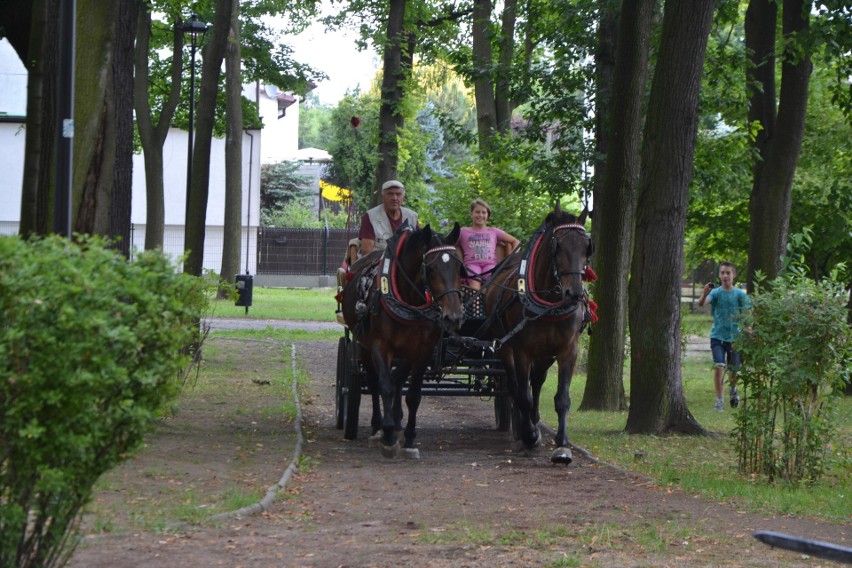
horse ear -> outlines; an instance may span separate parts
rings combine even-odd
[[[431,242],[433,234],[430,224],[426,224],[423,228],[421,232],[424,242],[428,244]]]
[[[557,200],[556,205],[554,209],[554,213],[558,216],[562,214],[561,204],[559,200]]]
[[[590,213],[588,209],[588,206],[584,206],[584,208],[579,218],[578,219],[578,224],[583,225],[585,225],[586,220],[590,217]]]
[[[449,244],[456,244],[460,235],[460,226],[458,222],[455,222],[452,230],[447,236],[445,241]]]

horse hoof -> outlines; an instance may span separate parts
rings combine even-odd
[[[400,447],[398,443],[391,446],[383,445],[382,443],[381,450],[383,457],[391,459],[395,457]]]
[[[375,447],[375,445],[381,443],[382,437],[383,439],[383,434],[381,430],[379,430],[371,435],[368,439],[368,447]]]
[[[566,447],[557,447],[552,453],[550,458],[552,463],[557,464],[562,464],[566,465],[570,464],[573,460],[573,456],[571,450]]]
[[[419,449],[415,448],[403,448],[403,454],[404,458],[414,460],[419,460],[420,456]]]

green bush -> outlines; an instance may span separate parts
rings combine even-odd
[[[204,280],[177,273],[175,264],[159,253],[143,253],[131,264],[96,238],[74,243],[55,237],[25,242],[14,236],[0,238],[0,475],[0,566],[51,566],[64,564],[76,545],[79,514],[99,476],[124,459],[142,442],[144,433],[166,401],[175,396],[179,388],[178,374],[188,360],[180,351],[191,340],[193,327],[206,303]]]
[[[735,436],[740,471],[760,475],[771,481],[778,479],[792,484],[816,481],[822,474],[835,427],[834,401],[842,394],[843,375],[852,360],[852,335],[846,320],[846,292],[833,278],[817,282],[809,278],[805,270],[788,259],[786,269],[779,277],[768,283],[758,280],[751,313],[742,323],[752,331],[742,335],[737,345],[745,364],[739,377],[745,394],[743,406],[736,416]]]

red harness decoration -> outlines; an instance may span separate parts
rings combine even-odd
[[[390,283],[394,298],[401,303],[405,304],[409,307],[416,309],[422,309],[429,306],[431,303],[431,299],[427,292],[425,303],[418,306],[408,304],[402,301],[397,286],[397,271],[399,264],[395,261],[399,256],[403,246],[410,233],[407,231],[401,234],[396,248],[394,260],[390,268]]]

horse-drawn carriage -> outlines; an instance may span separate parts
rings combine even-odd
[[[470,396],[493,400],[497,430],[509,431],[512,405],[506,383],[506,373],[499,358],[494,352],[494,344],[482,328],[485,321],[480,294],[471,288],[463,287],[461,291],[465,315],[465,321],[458,332],[444,332],[434,348],[429,365],[425,371],[421,393],[425,396]],[[361,396],[379,396],[368,385],[367,372],[359,352],[353,343],[350,328],[344,327],[344,334],[338,341],[335,410],[336,427],[343,430],[345,439],[353,440],[357,438]],[[377,431],[380,425],[373,424],[373,429]]]
[[[578,339],[592,312],[582,280],[590,274],[587,264],[592,245],[581,219],[557,209],[550,213],[522,251],[516,251],[497,266],[481,291],[472,290],[459,284],[465,268],[455,247],[459,225],[446,237],[429,229],[398,232],[383,251],[366,256],[352,267],[352,277],[343,287],[342,304],[346,329],[338,344],[335,421],[348,440],[357,438],[361,396],[369,395],[373,403],[372,433],[381,433],[383,454],[390,456],[398,451],[397,432],[402,429],[403,395],[408,411],[402,451],[411,458],[420,456],[415,444],[416,415],[422,395],[475,396],[493,401],[497,428],[504,431],[511,429],[528,449],[539,444],[539,396],[549,368],[558,361],[559,383],[555,400],[559,422],[552,462],[570,464],[566,420],[570,401],[568,390],[577,355]]]

